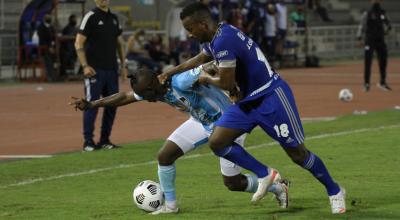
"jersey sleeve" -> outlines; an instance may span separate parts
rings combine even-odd
[[[90,34],[93,29],[93,23],[94,13],[93,11],[89,11],[89,12],[85,14],[80,25],[79,30],[78,32],[83,35],[86,36],[90,35]]]
[[[233,36],[233,38],[227,39],[221,38],[217,41],[216,41],[214,45],[215,57],[218,63],[218,67],[225,68],[232,68],[236,67],[236,61],[235,44],[241,43],[243,42],[237,42],[235,41],[237,37],[238,36]]]
[[[212,53],[210,49],[210,44],[208,43],[204,43],[202,46],[202,53],[203,53],[208,56],[212,56]]]
[[[201,72],[201,68],[199,67],[192,69],[179,74],[174,76],[173,79],[173,86],[183,91],[190,90],[193,86],[193,84],[197,81],[199,77]]]

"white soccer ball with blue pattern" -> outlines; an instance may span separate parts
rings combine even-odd
[[[146,180],[141,182],[135,187],[135,188],[133,192],[133,199],[138,208],[144,210],[148,212],[151,212],[156,210],[162,205],[164,201],[164,197],[159,183],[150,180]]]
[[[344,102],[348,102],[352,101],[353,97],[353,94],[350,89],[345,88],[341,90],[340,89],[339,96],[339,100],[343,101]]]

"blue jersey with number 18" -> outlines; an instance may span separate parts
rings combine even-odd
[[[264,95],[272,91],[275,86],[275,81],[279,79],[279,75],[271,68],[267,60],[257,44],[250,38],[244,34],[239,29],[227,24],[221,23],[212,41],[203,45],[203,53],[209,56],[213,56],[220,68],[236,68],[236,81],[238,86],[243,94],[243,98],[240,103],[255,99]]]

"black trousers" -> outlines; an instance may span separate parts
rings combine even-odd
[[[385,40],[368,40],[370,41],[366,41],[365,45],[364,66],[365,64],[364,78],[364,82],[370,84],[371,68],[374,50],[377,54],[380,73],[380,83],[385,85],[386,81],[386,74],[387,60],[388,54],[386,45],[384,41]]]

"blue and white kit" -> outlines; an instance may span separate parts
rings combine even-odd
[[[267,60],[257,44],[250,38],[245,35],[238,29],[228,24],[221,23],[212,41],[203,45],[203,53],[214,58],[217,62],[219,68],[235,68],[237,85],[242,93],[244,98],[234,105],[228,107],[216,124],[217,126],[230,128],[249,132],[258,125],[268,134],[277,141],[284,147],[295,147],[304,142],[304,133],[293,95],[290,88],[287,84],[270,66]]]
[[[215,123],[221,116],[228,107],[232,105],[231,101],[225,93],[220,89],[211,85],[207,86],[198,84],[196,83],[201,73],[201,68],[195,68],[176,75],[172,77],[169,90],[160,101],[169,104],[177,109],[190,115],[190,118],[177,128],[167,139],[178,145],[185,154],[190,151],[203,144],[207,143],[212,130]],[[238,175],[241,171],[240,167],[225,159],[220,156],[221,171],[224,176],[233,176]],[[245,135],[243,135],[234,141],[243,147]],[[138,101],[143,99],[135,93],[135,97]]]

